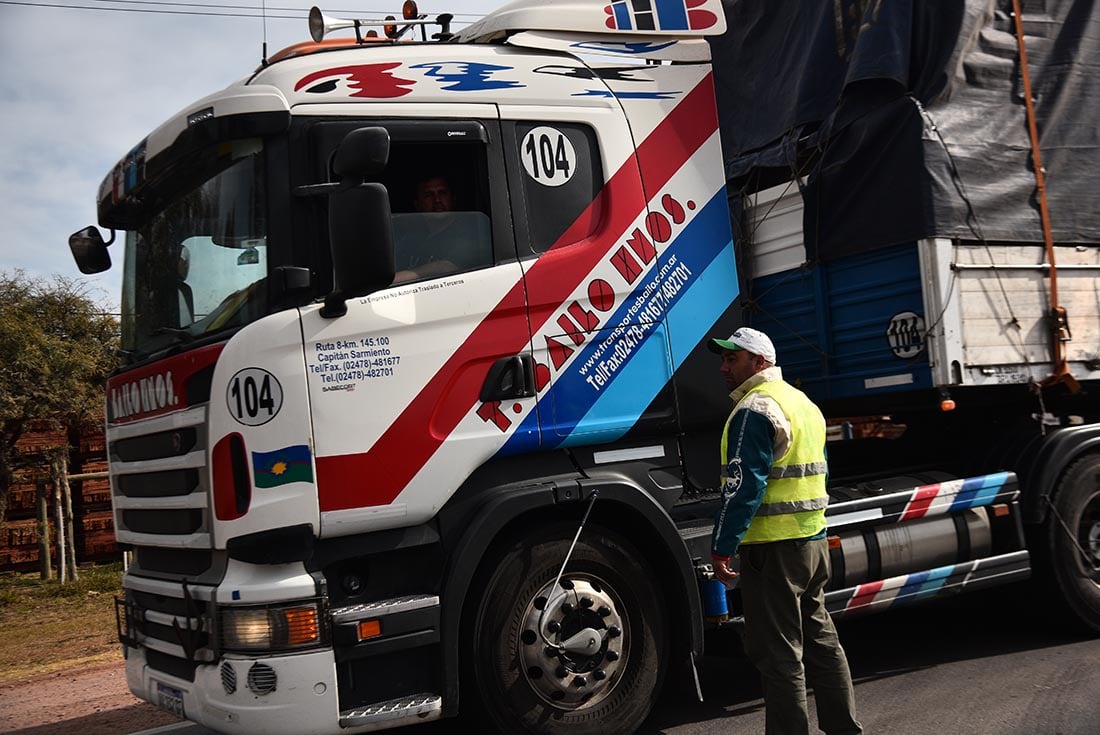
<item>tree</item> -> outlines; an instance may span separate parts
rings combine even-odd
[[[35,279],[18,270],[0,273],[0,527],[6,518],[8,496],[14,473],[25,462],[15,446],[31,422],[43,421],[60,429],[101,419],[104,402],[104,382],[115,361],[115,352],[118,346],[118,322],[90,298],[88,285],[59,276],[48,279]]]

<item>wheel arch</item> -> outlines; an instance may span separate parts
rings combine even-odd
[[[632,542],[645,557],[644,562],[658,573],[661,587],[677,590],[680,594],[666,596],[669,600],[682,599],[683,605],[669,605],[667,609],[672,658],[692,652],[697,659],[702,654],[703,634],[701,601],[690,558],[671,518],[657,502],[640,488],[622,481],[580,479],[532,484],[522,487],[485,491],[464,532],[448,552],[450,562],[443,578],[441,622],[445,715],[457,714],[460,702],[459,667],[459,641],[472,587],[484,562],[492,557],[498,547],[522,531],[525,523],[545,523],[549,521],[580,521],[594,492],[599,492],[586,526],[606,527]]]
[[[1024,491],[1021,496],[1024,522],[1031,524],[1045,523],[1048,508],[1047,501],[1052,497],[1065,471],[1075,460],[1088,453],[1100,452],[1100,424],[1088,424],[1064,428],[1050,434],[1020,464],[1019,474]]]

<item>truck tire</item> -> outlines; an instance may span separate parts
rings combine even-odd
[[[1069,612],[1079,621],[1096,633],[1100,633],[1100,454],[1089,454],[1077,460],[1070,465],[1059,482],[1043,529],[1044,543],[1039,551],[1040,573],[1045,572],[1056,587]]]
[[[463,698],[464,709],[473,703],[484,724],[509,735],[517,733],[600,735],[635,732],[648,715],[666,669],[666,615],[658,581],[648,574],[642,556],[629,542],[609,530],[586,525],[561,579],[568,590],[552,594],[555,580],[571,544],[575,526],[544,530],[512,541],[489,565],[466,637],[463,657],[467,686],[472,683],[476,702]],[[587,629],[598,633],[585,652],[562,651],[551,645]]]

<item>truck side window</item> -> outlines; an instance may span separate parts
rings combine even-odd
[[[594,201],[603,183],[599,151],[594,132],[589,126],[575,123],[523,121],[515,124],[517,150],[520,163],[531,251],[541,253],[556,245],[565,245],[588,237],[598,229],[602,215]],[[560,241],[569,230],[569,242]]]
[[[392,145],[387,185],[390,189],[397,283],[470,271],[492,265],[494,259],[484,147],[478,144],[435,144],[422,143],[414,145]]]

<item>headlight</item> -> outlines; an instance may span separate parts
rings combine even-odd
[[[300,603],[286,605],[242,608],[238,607],[222,607],[220,615],[222,648],[226,650],[245,651],[272,651],[296,649],[322,645],[328,642],[320,606],[318,602]]]

